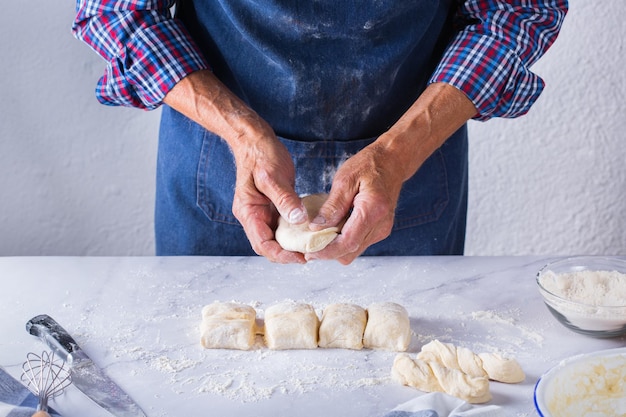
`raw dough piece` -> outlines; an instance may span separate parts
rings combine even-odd
[[[489,389],[489,380],[485,377],[474,377],[466,374],[458,370],[447,368],[435,362],[428,362],[417,359],[412,359],[407,353],[400,353],[395,358],[392,369],[392,377],[401,383],[428,392],[444,392],[451,395],[471,403],[483,403],[488,401],[492,398]]]
[[[322,205],[328,196],[327,194],[312,194],[302,198],[303,203],[307,211],[308,216],[308,220],[301,224],[290,224],[286,219],[279,217],[278,222],[278,226],[275,232],[276,241],[280,244],[282,248],[289,251],[305,253],[311,253],[319,251],[323,249],[333,240],[334,240],[340,231],[339,227],[332,227],[317,231],[313,231],[309,230],[309,224],[317,215]]]
[[[374,303],[367,308],[368,319],[364,334],[363,343],[366,348],[387,350],[394,351],[406,351],[409,345],[411,337],[410,323],[408,313],[404,307],[398,304],[390,302]]]
[[[491,353],[482,353],[478,354],[482,361],[483,367],[487,373],[488,377],[493,380],[506,383],[517,383],[525,381],[525,374],[518,362],[512,358],[505,358],[500,355]]]
[[[363,336],[367,320],[367,314],[364,308],[354,304],[338,303],[329,305],[324,309],[319,330],[319,346],[325,348],[342,348],[358,350],[363,349]]]
[[[254,345],[256,333],[256,312],[251,306],[230,302],[222,303],[216,302],[206,306],[202,310],[202,321],[200,326],[202,346],[206,348],[214,348],[248,350]]]
[[[265,312],[265,340],[269,349],[279,350],[288,349],[313,349],[317,347],[318,343],[318,338],[319,320],[315,311],[311,305],[288,301],[269,307]]]
[[[515,359],[505,358],[496,354],[488,353],[476,354],[467,348],[459,347],[449,343],[443,343],[437,340],[433,341],[423,346],[421,351],[416,357],[427,362],[435,362],[445,367],[458,370],[471,376],[482,376],[496,381],[508,383],[516,383],[521,382],[525,379],[525,375],[519,364]]]

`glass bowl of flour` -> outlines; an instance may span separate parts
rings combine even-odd
[[[548,264],[539,271],[536,280],[541,294],[548,309],[559,322],[572,331],[590,336],[606,338],[620,336],[626,334],[626,260],[618,258],[589,256],[562,259]]]

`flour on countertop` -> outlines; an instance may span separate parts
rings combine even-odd
[[[180,359],[172,359],[165,355],[161,355],[150,362],[152,367],[161,371],[176,374],[174,373],[180,372],[186,369],[195,367],[197,363],[188,358]]]
[[[548,271],[540,277],[540,283],[545,289],[553,294],[569,300],[592,306],[622,306],[626,305],[626,274],[615,271],[591,271],[588,270],[569,273],[556,273]]]
[[[391,384],[390,367],[395,352],[371,351],[347,351],[335,349],[315,349],[306,351],[275,351],[264,349],[261,343],[250,351],[238,351],[222,349],[195,351],[192,358],[176,352],[154,352],[137,347],[119,353],[141,361],[150,369],[167,375],[172,391],[178,394],[207,395],[215,395],[233,401],[252,403],[268,399],[277,394],[289,395],[316,392],[321,388],[330,391],[352,391],[372,386]]]
[[[522,335],[525,339],[534,342],[536,345],[541,346],[543,342],[544,338],[541,334],[525,326],[521,325],[512,317],[503,317],[494,311],[473,311],[471,314],[473,320],[496,324],[502,324],[516,328]],[[515,313],[519,314],[519,310]]]
[[[505,311],[481,310],[472,311],[468,314],[462,312],[461,324],[462,328],[467,329],[467,336],[457,332],[454,337],[450,342],[459,344],[464,339],[469,340],[474,332],[473,330],[476,324],[483,326],[486,335],[481,337],[482,343],[478,339],[474,344],[474,349],[486,352],[497,353],[507,356],[515,357],[523,350],[530,349],[529,345],[534,347],[543,345],[544,338],[538,329],[532,329],[527,326],[520,324],[520,312],[517,308]],[[496,345],[502,346],[496,350]],[[474,322],[474,327],[469,323]]]

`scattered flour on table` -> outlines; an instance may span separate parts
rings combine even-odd
[[[194,367],[198,364],[192,360],[187,358],[181,359],[172,359],[164,355],[162,355],[152,360],[151,365],[153,368],[163,372],[176,373]]]
[[[513,317],[504,317],[496,312],[494,311],[475,311],[471,313],[472,320],[475,320],[495,324],[501,324],[515,328],[520,332],[522,337],[527,340],[535,343],[536,345],[541,346],[545,338],[541,334],[534,330],[518,323]]]
[[[622,306],[626,305],[626,274],[615,271],[593,271],[588,270],[568,273],[555,273],[551,271],[547,271],[540,279],[540,283],[545,289],[553,294],[569,300],[588,305],[599,306]]]
[[[127,357],[133,357],[146,365],[145,369],[155,371],[168,376],[168,383],[174,393],[189,395],[214,395],[233,401],[252,403],[268,399],[277,394],[290,395],[317,392],[321,389],[334,392],[343,391],[348,392],[374,386],[391,384],[390,367],[396,352],[376,351],[349,351],[337,349],[322,349],[282,351],[274,351],[261,347],[248,351],[240,351],[221,349],[190,352],[152,352],[138,347],[119,352]]]
[[[419,323],[416,324],[418,348],[434,339],[466,347],[478,352],[499,354],[505,357],[523,357],[536,349],[543,347],[544,337],[541,330],[522,323],[526,320],[521,317],[521,312],[518,308],[504,311],[494,310],[457,311],[458,320],[448,318],[446,322],[452,327],[440,326],[436,328],[431,328],[429,333],[420,332]]]
[[[340,353],[334,360],[328,358],[337,355],[338,351],[326,352],[319,348],[305,353],[301,351],[256,351],[236,352],[224,350],[209,352],[213,360],[200,359],[192,366],[196,371],[186,376],[184,371],[189,367],[189,361],[167,360],[162,357],[151,364],[157,370],[172,373],[172,382],[188,386],[197,394],[211,394],[242,402],[255,402],[272,397],[275,394],[304,394],[310,392],[317,392],[320,388],[332,391],[351,391],[370,386],[391,383],[388,357],[383,361],[384,367],[364,369],[356,363],[357,359],[345,360],[346,356]],[[362,360],[361,352],[352,352]],[[387,357],[386,353],[377,352]]]

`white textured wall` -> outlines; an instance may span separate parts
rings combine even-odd
[[[92,92],[104,66],[93,52],[72,38],[69,29],[74,13],[74,2],[39,0],[5,2],[0,22],[0,255],[153,255],[152,228],[156,147],[159,113],[107,107],[98,104]],[[624,98],[626,94],[625,31],[622,18],[626,13],[624,0],[571,0],[571,10],[559,39],[542,61],[533,68],[549,85],[528,116],[514,120],[493,120],[486,123],[471,123],[471,153],[470,208],[466,251],[468,255],[579,254],[626,254],[626,162]]]
[[[560,35],[553,47],[532,69],[546,80],[546,88],[536,104],[526,116],[511,120],[492,120],[487,123],[471,123],[470,207],[466,253],[478,255],[527,254],[590,254],[625,255],[626,250],[626,28],[622,19],[626,11],[626,2],[619,0],[604,1],[570,0],[570,10]]]

